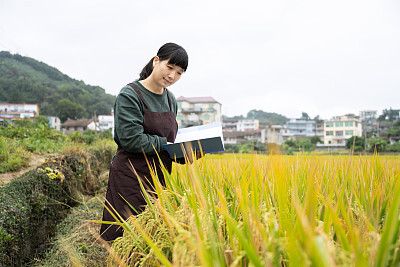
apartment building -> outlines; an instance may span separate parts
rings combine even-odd
[[[39,115],[39,105],[37,104],[24,104],[4,103],[0,103],[0,120],[5,120],[11,123],[15,120],[19,120],[21,119],[28,118],[33,120],[34,117]]]
[[[368,122],[373,122],[377,120],[378,115],[377,110],[364,110],[359,112],[360,114],[360,120],[363,122],[367,121]]]
[[[177,119],[178,125],[181,128],[206,124],[216,122],[222,122],[222,117],[221,104],[212,97],[189,97],[189,98],[181,96],[177,99],[178,109]]]
[[[237,131],[243,131],[254,130],[258,130],[259,128],[259,120],[257,119],[242,119],[244,120],[239,120],[237,126]]]
[[[281,125],[271,125],[266,127],[266,142],[269,143],[274,143],[280,145],[284,143],[283,133],[286,131],[285,127]]]
[[[374,136],[378,136],[379,132],[379,123],[377,119],[378,118],[378,114],[376,110],[362,110],[364,111],[360,111],[360,119],[362,124],[363,134],[364,137],[369,138]]]
[[[329,120],[324,121],[324,146],[331,146],[344,147],[346,144],[348,139],[354,136],[362,136],[362,126],[360,118],[357,116],[339,116],[333,118]]]
[[[302,138],[312,137],[316,135],[316,122],[313,120],[311,120],[291,118],[286,124],[285,126],[286,130],[283,134],[283,136],[285,140],[291,138],[295,139]]]
[[[257,119],[223,119],[222,124],[223,131],[239,131],[258,130],[259,128],[259,120]]]
[[[324,122],[316,122],[315,127],[315,136],[318,136],[322,142],[324,139]]]

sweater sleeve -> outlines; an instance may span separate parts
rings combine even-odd
[[[120,145],[127,151],[133,153],[143,153],[143,151],[147,154],[151,155],[164,150],[163,145],[167,143],[167,139],[161,136],[145,134],[143,126],[143,105],[137,95],[129,94],[125,92],[121,92],[117,97],[115,105],[115,133]]]

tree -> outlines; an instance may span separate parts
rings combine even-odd
[[[324,120],[318,115],[314,117],[313,120],[317,123],[322,123]]]
[[[60,119],[63,122],[67,120],[67,118],[75,119],[79,119],[83,117],[85,114],[85,108],[81,105],[77,103],[75,103],[67,99],[63,99],[59,101],[58,102],[56,107],[57,113],[57,115]]]
[[[302,138],[304,139],[293,140],[295,139],[289,139],[284,142],[282,146],[282,147],[286,154],[292,154],[295,152],[310,152],[315,149],[315,144],[312,143],[310,139]]]
[[[346,147],[348,149],[353,149],[353,151],[359,152],[364,150],[365,145],[365,141],[364,137],[354,136],[353,136],[347,140]]]
[[[310,116],[305,112],[302,112],[302,114],[301,119],[306,120],[311,120]]]
[[[289,119],[284,116],[276,113],[265,112],[261,110],[260,110],[252,109],[254,110],[250,110],[247,114],[247,118],[250,119],[257,119],[262,123],[275,124],[284,125],[288,120]]]
[[[319,136],[313,136],[310,140],[312,144],[316,145],[318,143],[322,143],[322,141]]]
[[[49,119],[47,117],[43,116],[38,116],[34,118],[33,124],[35,128],[50,128],[50,126]]]
[[[304,139],[301,139],[297,140],[298,146],[302,152],[303,151],[310,152],[315,149],[315,144],[312,143],[310,139],[302,138]]]
[[[380,121],[388,121],[392,122],[398,119],[399,114],[399,110],[393,110],[391,107],[388,111],[388,109],[384,109],[382,113],[383,114],[378,117],[379,122]]]
[[[390,144],[387,148],[387,151],[392,152],[394,152],[399,153],[400,151],[400,142],[396,142],[398,143],[395,143],[391,145]]]
[[[372,152],[382,152],[386,150],[387,141],[380,137],[370,137],[372,138],[368,139],[368,143],[369,151]]]
[[[21,120],[16,120],[14,121],[14,125],[21,128],[32,128],[33,124],[31,120],[29,118],[25,118]]]

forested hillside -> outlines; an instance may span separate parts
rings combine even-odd
[[[280,125],[284,125],[289,119],[283,115],[277,113],[271,112],[267,112],[260,110],[252,109],[254,110],[250,110],[247,114],[247,118],[252,119],[258,119],[261,123],[265,123],[273,125],[276,124]]]
[[[0,51],[0,103],[4,102],[15,103],[38,103],[40,107],[40,115],[49,115],[58,116],[63,122],[68,118],[78,119],[84,117],[90,117],[96,114],[109,115],[116,97],[106,93],[104,89],[98,86],[87,85],[82,81],[75,80],[62,73],[55,68],[31,58],[3,51]]]

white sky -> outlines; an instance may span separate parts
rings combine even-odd
[[[283,114],[288,117],[300,117],[303,111],[314,117],[318,115],[325,119],[348,113],[358,114],[360,110],[373,109],[381,113],[384,108],[400,109],[400,0],[337,0],[333,1],[267,0],[228,1],[206,0],[199,1],[179,0],[104,1],[94,0],[0,0],[0,50],[5,50],[34,58],[55,67],[71,77],[92,85],[100,85],[108,93],[116,95],[122,86],[136,79],[142,68],[165,42],[174,42],[183,46],[189,54],[189,68],[179,82],[170,88],[176,97],[212,96],[223,105],[223,115],[246,115],[249,110],[256,109]]]

